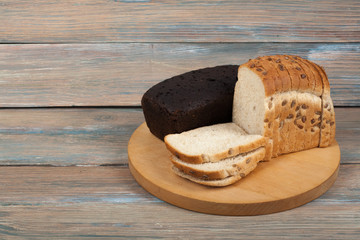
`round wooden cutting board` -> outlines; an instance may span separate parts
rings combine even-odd
[[[142,187],[155,196],[176,206],[195,211],[212,214],[227,215],[256,215],[272,213],[291,209],[312,201],[327,191],[336,180],[340,161],[340,149],[336,142],[326,148],[317,148],[281,156],[268,162],[259,163],[258,167],[246,177],[232,185],[220,188],[203,186],[182,178],[174,174],[171,169],[170,154],[167,150],[164,143],[151,134],[144,122],[133,134],[129,142],[128,149],[130,171],[136,180]]]

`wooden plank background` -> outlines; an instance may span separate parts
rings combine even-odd
[[[0,20],[0,42],[6,43],[23,42],[31,43],[76,42],[358,42],[360,33],[359,20],[360,7],[358,1],[344,0],[322,0],[314,1],[310,0],[274,1],[240,1],[236,0],[218,1],[208,1],[204,0],[192,1],[179,1],[163,0],[159,1],[141,0],[100,0],[60,1],[49,0],[22,1],[1,1]]]
[[[224,43],[125,43],[119,44],[0,44],[0,106],[5,107],[79,106],[139,106],[141,97],[146,90],[156,83],[165,79],[194,69],[225,64],[241,64],[257,56],[277,54],[296,54],[324,66],[330,80],[332,97],[336,106],[360,106],[360,47],[359,43]]]
[[[280,213],[260,216],[244,217],[238,217],[218,216],[198,213],[174,207],[146,193],[133,179],[128,169],[123,167],[0,167],[0,233],[8,239],[43,239],[44,236],[53,239],[93,239],[97,237],[101,239],[146,239],[150,238],[163,239],[237,239],[241,238],[248,239],[280,239],[355,239],[359,236],[360,198],[360,166],[342,165],[339,177],[331,189],[321,197],[302,207]],[[26,183],[21,178],[27,178]]]
[[[232,0],[219,1],[119,0],[93,0],[65,1],[43,0],[26,1],[22,0],[0,1],[0,239],[130,239],[162,238],[169,239],[269,239],[269,235],[276,239],[359,239],[360,233],[360,128],[360,3],[356,0],[312,0],[256,1]],[[169,77],[195,69],[225,64],[240,64],[254,57],[273,54],[296,54],[322,65],[328,74],[336,112],[337,130],[336,137],[341,149],[341,164],[338,178],[333,187],[321,197],[299,208],[271,215],[248,217],[231,217],[202,214],[174,207],[154,197],[141,188],[131,176],[128,167],[127,144],[132,133],[144,120],[140,104],[141,95],[152,85]]]

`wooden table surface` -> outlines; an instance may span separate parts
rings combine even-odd
[[[149,239],[343,239],[360,239],[360,12],[360,2],[356,0],[282,1],[205,1],[95,0],[65,1],[43,0],[27,1],[0,1],[0,239]],[[341,148],[341,164],[338,178],[332,188],[321,197],[303,206],[280,213],[249,217],[233,217],[202,214],[175,207],[149,194],[135,182],[128,169],[127,143],[132,133],[144,120],[140,104],[141,95],[155,83],[175,75],[198,68],[226,64],[240,64],[254,57],[269,54],[296,54],[324,66],[330,80],[332,97],[335,105],[337,128],[336,138]]]

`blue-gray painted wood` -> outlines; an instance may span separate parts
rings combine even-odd
[[[87,0],[76,3],[60,1],[42,1],[36,0],[31,2],[25,1],[11,1],[3,2],[0,6],[0,43],[15,43],[93,42],[358,42],[360,38],[360,7],[357,0],[327,1],[320,0],[288,1],[266,1],[258,0],[254,1],[236,0],[214,1],[199,0],[195,1],[172,1],[168,0],[160,1],[139,1]]]
[[[148,193],[137,184],[126,167],[0,167],[0,214],[1,218],[0,227],[0,237],[6,239],[18,238],[37,239],[86,239],[90,238],[143,239],[149,238],[184,239],[238,239],[239,237],[249,239],[268,239],[269,237],[277,239],[358,239],[360,232],[360,183],[360,164],[341,165],[338,178],[334,185],[323,195],[317,199],[300,207],[288,211],[267,215],[247,217],[233,217],[202,214],[182,209],[159,200]]]
[[[139,106],[141,97],[145,91],[153,85],[165,79],[194,69],[225,64],[241,64],[258,56],[278,54],[290,54],[299,55],[323,66],[328,74],[331,87],[331,93],[335,106],[360,106],[360,43],[190,43],[186,44],[178,43],[161,43],[157,44],[143,43],[120,43],[118,44],[58,44],[0,45],[0,107],[76,106]]]
[[[127,165],[128,160],[127,149],[128,141],[132,133],[144,120],[141,109],[60,109],[26,109],[22,110],[18,109],[0,109],[0,165],[49,165],[58,166],[81,165],[105,165],[112,164]]]

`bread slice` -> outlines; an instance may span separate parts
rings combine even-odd
[[[268,142],[268,138],[258,135],[249,135],[241,128],[234,123],[225,123],[223,124],[219,124],[198,128],[178,134],[170,134],[166,136],[164,140],[167,148],[170,152],[182,161],[195,164],[199,164],[209,162],[216,162],[226,158],[238,155],[241,153],[245,153],[266,145]]]
[[[200,164],[193,164],[182,161],[176,157],[172,155],[171,160],[174,166],[184,173],[193,177],[198,178],[202,180],[217,180],[222,179],[236,175],[242,172],[246,169],[251,168],[255,165],[256,166],[258,162],[264,159],[265,155],[265,147],[261,147],[248,153],[240,154],[234,157],[227,158],[217,162],[212,162]]]
[[[326,74],[323,68],[319,66],[314,63],[314,67],[318,70],[322,78],[323,84],[322,104],[321,119],[321,123],[320,136],[319,147],[326,147],[328,146],[334,141],[336,128],[335,118],[335,114],[332,100],[330,96],[330,85]]]
[[[241,179],[241,176],[240,175],[228,177],[224,179],[218,180],[202,180],[191,176],[183,172],[174,166],[173,165],[172,169],[174,173],[181,177],[189,180],[196,183],[209,186],[216,187],[221,187],[230,185],[236,182]]]
[[[258,162],[264,158],[265,154],[265,148],[261,148],[257,150],[250,153],[246,156],[239,157],[236,164],[231,162],[236,160],[234,159],[227,159],[217,163],[204,163],[211,166],[201,166],[205,164],[197,164],[199,169],[204,168],[196,171],[203,171],[209,174],[213,173],[215,177],[215,173],[226,177],[217,179],[212,179],[208,176],[204,177],[198,177],[191,172],[188,171],[188,165],[186,168],[180,167],[179,169],[178,165],[173,165],[172,169],[178,176],[182,177],[199,184],[216,187],[221,187],[230,185],[238,181],[246,176],[257,167]],[[222,167],[216,171],[215,167]],[[226,174],[222,175],[221,172],[226,172]],[[250,157],[252,159],[249,161]]]

